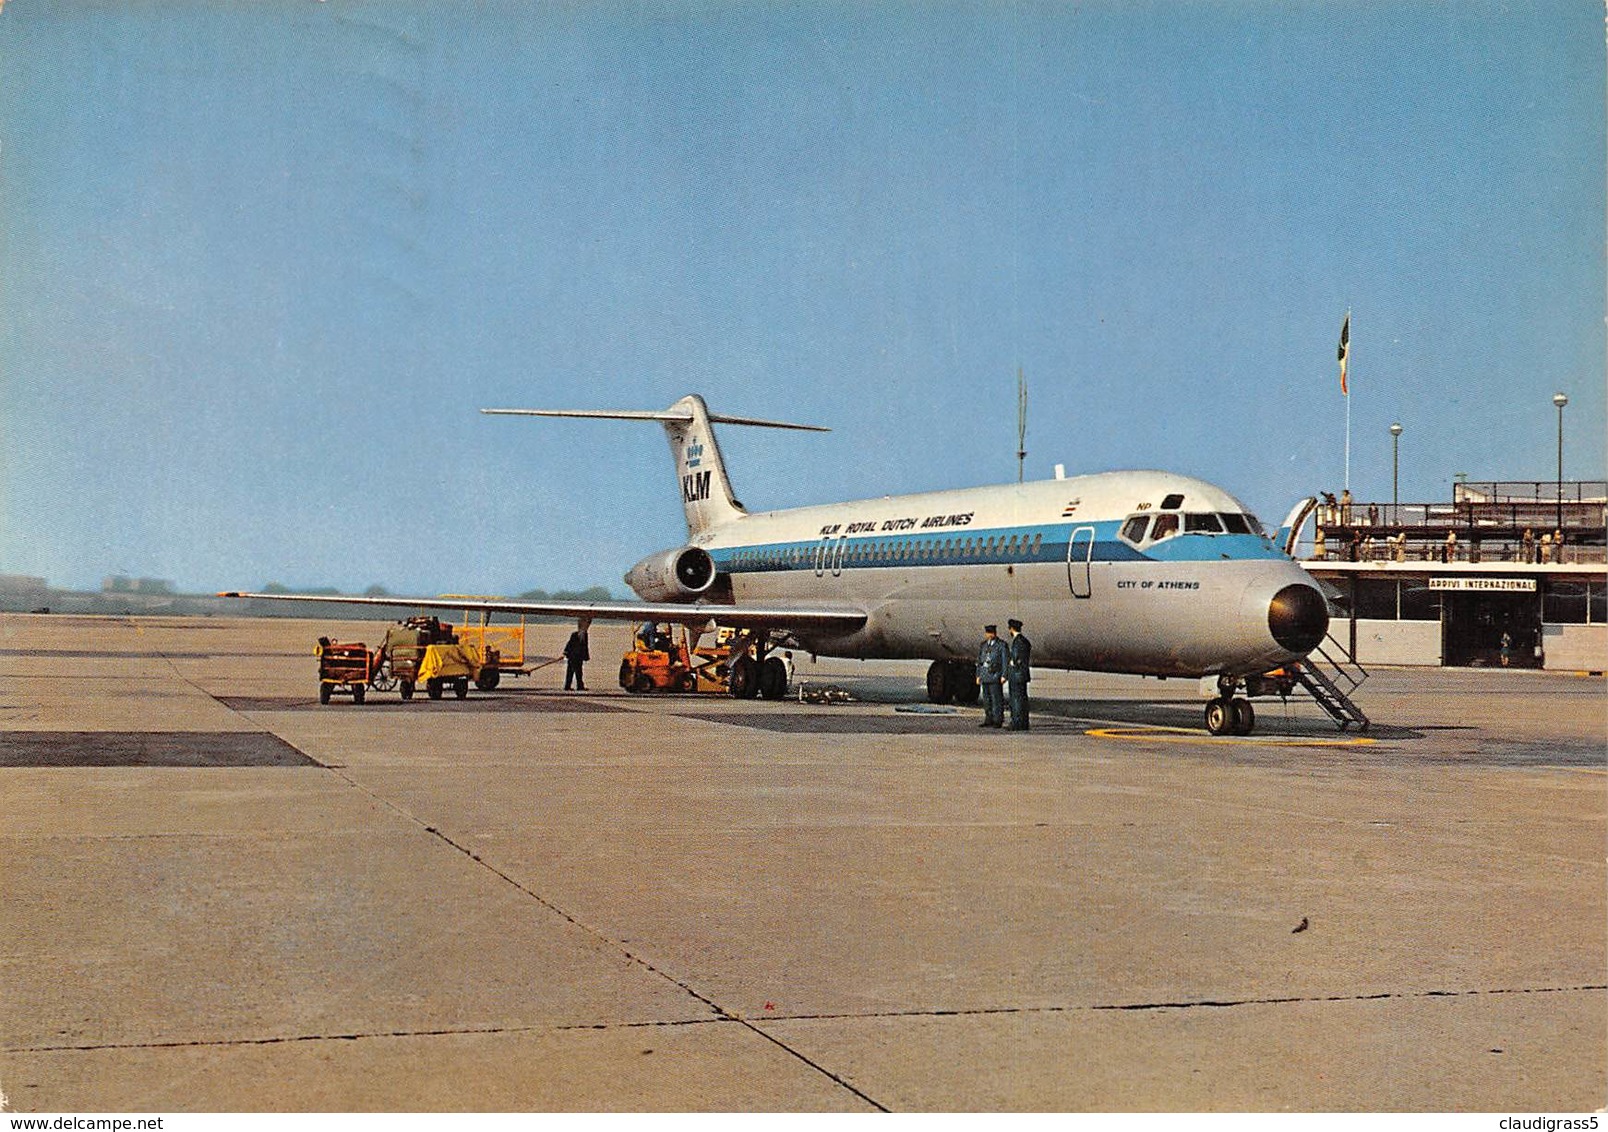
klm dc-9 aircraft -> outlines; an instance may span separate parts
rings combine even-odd
[[[750,513],[734,497],[712,423],[825,431],[811,426],[715,414],[694,394],[661,411],[486,409],[487,414],[649,420],[663,424],[675,459],[688,533],[687,544],[650,555],[624,576],[641,601],[596,603],[329,597],[233,593],[228,596],[554,615],[590,620],[648,620],[703,626],[712,621],[740,630],[728,681],[733,695],[776,698],[786,691],[785,669],[769,652],[783,644],[833,658],[931,659],[926,690],[934,702],[975,700],[974,659],[983,624],[1024,621],[1038,666],[1174,677],[1216,677],[1218,694],[1206,705],[1206,727],[1215,734],[1250,732],[1255,714],[1240,693],[1246,678],[1303,660],[1327,635],[1327,600],[1303,569],[1274,544],[1254,516],[1230,494],[1204,481],[1158,471],[1130,471]]]

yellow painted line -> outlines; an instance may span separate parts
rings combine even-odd
[[[1183,742],[1221,744],[1228,743],[1266,747],[1335,747],[1377,744],[1377,739],[1360,735],[1337,739],[1216,736],[1183,728],[1156,726],[1152,727],[1106,727],[1087,730],[1085,734],[1093,737],[1164,742]]]

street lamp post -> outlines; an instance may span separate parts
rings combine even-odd
[[[1392,523],[1399,523],[1399,439],[1404,427],[1398,422],[1388,427],[1393,439],[1393,494]]]
[[[1567,395],[1561,391],[1554,394],[1552,400],[1557,409],[1558,417],[1557,440],[1557,474],[1556,478],[1557,530],[1561,532],[1563,525],[1562,492],[1563,474],[1563,410],[1569,399]]]

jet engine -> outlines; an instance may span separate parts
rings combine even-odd
[[[652,602],[690,602],[707,593],[716,581],[716,569],[710,554],[698,547],[688,546],[651,555],[634,565],[624,576],[625,582],[642,600]]]

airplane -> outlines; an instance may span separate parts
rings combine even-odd
[[[976,702],[974,660],[983,624],[1019,618],[1034,640],[1033,662],[1041,667],[1216,680],[1216,694],[1205,706],[1205,726],[1213,734],[1249,734],[1255,723],[1244,680],[1303,660],[1328,634],[1328,600],[1309,576],[1231,494],[1202,480],[1161,471],[1116,471],[1039,481],[750,512],[735,498],[712,425],[829,431],[816,426],[711,413],[700,396],[690,394],[663,411],[482,409],[488,415],[641,420],[661,423],[670,442],[687,529],[686,543],[648,556],[628,570],[624,580],[641,601],[582,602],[225,593],[230,597],[575,617],[583,628],[593,620],[656,621],[698,627],[714,623],[737,630],[728,681],[733,696],[777,698],[786,693],[786,672],[772,650],[785,646],[820,656],[867,659],[928,659],[927,694],[931,702]]]

